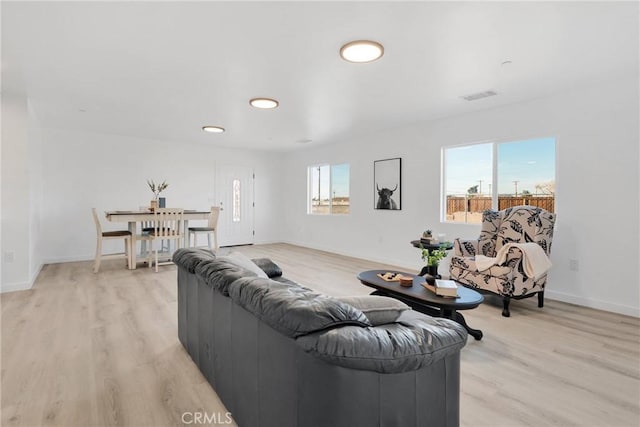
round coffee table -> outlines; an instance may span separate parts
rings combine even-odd
[[[388,282],[377,276],[390,270],[368,270],[358,274],[357,278],[365,285],[377,289],[372,294],[387,296],[398,299],[420,312],[433,316],[451,319],[464,326],[468,333],[479,341],[483,336],[483,331],[469,327],[463,315],[457,310],[467,310],[476,308],[483,302],[484,298],[480,293],[459,284],[458,289],[458,298],[447,298],[439,296],[422,286],[424,281],[423,277],[404,272],[395,272],[407,276],[413,277],[413,285],[409,287],[402,287],[398,281]]]

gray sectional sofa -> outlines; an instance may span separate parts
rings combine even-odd
[[[430,317],[393,304],[386,310],[358,308],[344,300],[320,294],[284,278],[278,266],[264,258],[251,263],[231,257],[218,257],[202,249],[179,249],[172,258],[178,267],[178,338],[240,427],[291,427],[457,426],[459,421],[460,350],[466,343],[467,332],[457,323],[444,319]],[[366,304],[366,298],[355,299]]]

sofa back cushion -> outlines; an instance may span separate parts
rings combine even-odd
[[[182,248],[175,251],[172,260],[177,265],[184,268],[191,273],[194,273],[197,266],[203,262],[214,260],[216,256],[213,252],[207,249],[197,248]]]
[[[336,326],[347,325],[372,326],[363,312],[350,305],[300,286],[277,282],[269,279],[254,277],[247,277],[236,280],[229,285],[229,295],[234,302],[253,314],[274,329],[289,337],[294,338],[318,331],[332,328]]]
[[[203,279],[205,283],[216,289],[224,295],[229,296],[229,287],[231,283],[243,277],[256,277],[256,274],[241,267],[234,263],[232,263],[227,260],[219,258],[208,262],[204,262],[198,265],[195,273]]]

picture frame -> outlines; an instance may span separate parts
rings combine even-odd
[[[374,209],[379,210],[401,210],[401,158],[392,158],[374,161]]]

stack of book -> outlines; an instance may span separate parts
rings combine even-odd
[[[456,283],[452,280],[446,280],[436,279],[434,285],[430,285],[430,284],[426,282],[422,283],[424,287],[437,295],[444,297],[454,298],[458,298],[458,287]]]

